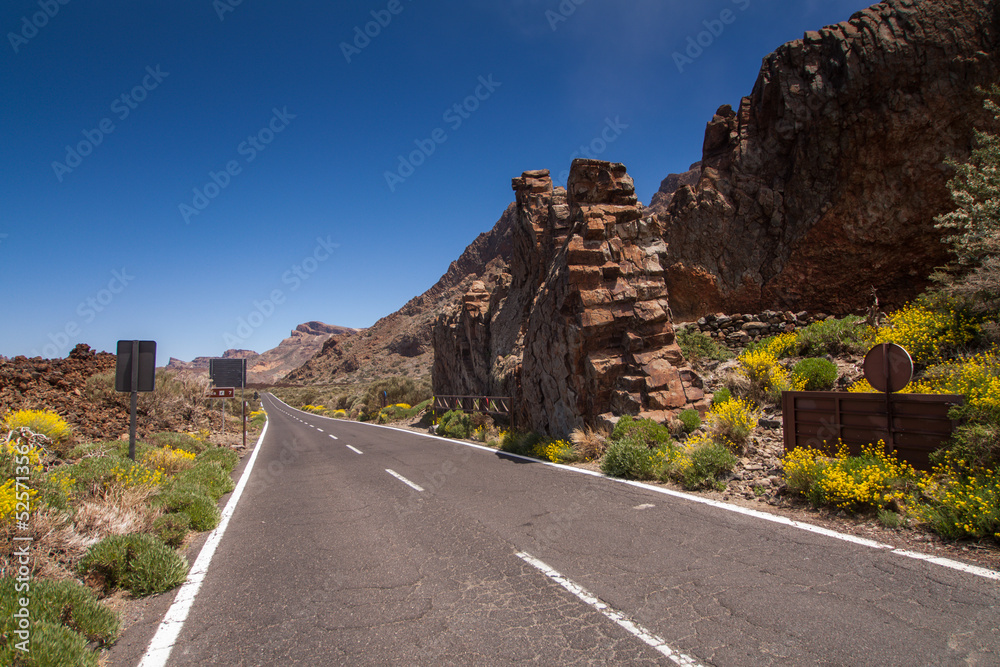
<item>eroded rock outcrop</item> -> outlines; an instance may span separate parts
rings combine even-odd
[[[513,181],[517,206],[510,271],[490,283],[476,281],[453,311],[440,317],[435,327],[434,389],[437,394],[479,394],[512,395],[517,399],[519,426],[558,435],[613,414],[640,414],[661,420],[690,405],[706,408],[699,378],[683,365],[683,356],[675,342],[662,265],[667,250],[656,218],[645,218],[624,165],[583,159],[573,161],[567,190],[553,187],[548,171],[529,171]]]
[[[753,92],[735,110],[723,105],[707,127],[698,184],[678,188],[666,209],[659,207],[670,252],[667,281],[675,314],[681,319],[713,312],[757,312],[764,309],[845,313],[867,307],[874,286],[883,304],[897,306],[922,291],[932,270],[947,260],[947,250],[932,218],[954,207],[946,185],[950,171],[943,163],[948,156],[963,160],[970,152],[973,126],[989,121],[975,88],[1000,79],[1000,2],[996,0],[887,0],[844,21],[784,45],[765,59]]]

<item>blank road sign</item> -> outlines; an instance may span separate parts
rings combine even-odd
[[[215,359],[210,359],[210,377],[213,384],[217,387],[226,387],[245,388],[246,366],[246,359],[225,359],[217,358]]]
[[[137,362],[132,358],[133,340],[119,340],[117,344],[117,353],[115,383],[115,390],[119,392],[151,392],[155,390],[155,361],[156,345],[155,341],[138,341],[138,387],[132,388],[133,364]]]

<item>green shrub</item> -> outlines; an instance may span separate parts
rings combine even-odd
[[[223,468],[222,464],[216,461],[204,461],[198,463],[192,468],[179,472],[174,478],[174,482],[179,485],[195,485],[203,487],[207,490],[213,501],[217,502],[222,495],[230,492],[235,488],[235,484],[227,471]]]
[[[217,526],[221,518],[221,513],[215,501],[205,487],[192,484],[187,485],[174,485],[168,490],[158,495],[154,501],[168,513],[180,512],[188,516],[191,528],[197,531],[212,530]]]
[[[838,377],[839,373],[836,365],[827,359],[817,358],[808,358],[800,361],[793,367],[793,375],[804,381],[804,389],[808,391],[826,391],[833,387]]]
[[[711,404],[714,407],[721,405],[729,401],[732,397],[731,391],[727,388],[722,388],[713,393]]]
[[[472,432],[472,421],[470,416],[460,410],[453,410],[444,414],[440,420],[437,431],[438,434],[444,437],[463,439],[468,439]]]
[[[683,423],[685,432],[687,433],[691,433],[698,429],[701,425],[701,417],[699,412],[694,409],[687,409],[678,414],[678,419]]]
[[[685,452],[686,462],[681,469],[681,480],[684,488],[691,490],[702,488],[719,488],[721,476],[732,471],[737,462],[737,458],[726,446],[707,438],[696,443]]]
[[[129,440],[117,440],[113,441],[88,443],[76,447],[68,453],[66,458],[73,460],[94,456],[115,457],[122,459],[129,459]],[[158,448],[151,446],[145,442],[136,440],[136,460],[140,460],[147,452]]]
[[[676,339],[686,360],[691,361],[698,361],[703,359],[723,361],[732,358],[733,354],[724,346],[692,327],[683,327],[676,330]]]
[[[949,443],[945,447],[931,455],[932,463],[943,464],[947,459],[956,463],[961,461],[961,467],[965,470],[1000,468],[1000,425],[993,423],[978,423],[974,422],[960,425],[955,431]]]
[[[18,640],[16,635],[7,637],[0,646],[0,664],[13,667],[60,667],[64,665],[76,667],[99,667],[98,654],[88,648],[87,639],[81,635],[60,624],[46,621],[32,621],[31,626],[31,635],[30,652],[26,653],[14,648]]]
[[[673,446],[669,443],[664,443],[652,450],[640,436],[626,436],[619,439],[613,439],[601,460],[601,471],[608,476],[639,480],[652,480],[658,478],[664,460],[668,458]]]
[[[991,539],[1000,544],[1000,467],[992,468],[969,469],[967,465],[947,457],[943,464],[936,465],[931,474],[920,481],[920,501],[911,511],[915,518],[925,523],[935,532],[947,539],[975,538],[980,540]]]
[[[101,604],[91,590],[74,581],[55,581],[35,578],[31,583],[30,595],[17,591],[15,578],[10,577],[0,578],[0,637],[0,664],[49,665],[97,665],[96,654],[87,649],[88,642],[107,647],[117,639],[120,629],[119,617],[115,612]],[[26,655],[14,649],[13,644],[18,641],[11,633],[13,629],[13,615],[20,607],[18,599],[23,597],[29,597],[28,612],[32,623],[30,653]]]
[[[139,597],[164,592],[182,583],[186,578],[188,565],[185,559],[151,534],[134,533],[127,535],[117,535],[106,538],[90,548],[78,566],[82,574],[96,574],[102,577],[108,590],[116,588],[124,589]]]
[[[412,406],[423,402],[432,396],[430,385],[423,381],[418,382],[408,377],[396,376],[376,381],[369,385],[360,401],[363,405],[363,413],[372,417],[378,415],[383,405],[390,405],[403,403]]]
[[[509,431],[504,434],[499,447],[500,451],[526,456],[533,456],[536,446],[542,441],[543,437],[539,434],[531,432],[527,433],[522,433],[513,431]]]
[[[239,463],[239,457],[233,450],[223,447],[213,447],[204,451],[195,458],[196,464],[209,463],[218,463],[227,474],[232,472]]]
[[[190,530],[191,526],[191,519],[187,514],[180,512],[173,512],[171,513],[163,514],[154,521],[153,530],[157,537],[166,544],[171,547],[179,547]]]
[[[212,446],[186,433],[163,432],[152,435],[149,438],[150,443],[156,448],[161,448],[168,445],[171,449],[178,449],[196,454],[200,454]]]
[[[613,441],[629,438],[643,444],[648,448],[652,448],[672,442],[669,430],[666,426],[649,419],[636,419],[628,415],[624,415],[618,420],[609,439]]]
[[[114,454],[107,456],[97,456],[85,458],[76,463],[61,467],[69,477],[76,480],[75,487],[78,491],[85,493],[95,493],[114,483],[117,479],[117,472],[125,467],[132,467],[132,462],[127,458],[123,458]]]
[[[866,328],[864,320],[854,317],[847,317],[842,319],[827,320],[814,323],[798,331],[796,335],[796,343],[797,353],[802,356],[815,357],[827,355],[836,356],[840,354],[863,354],[869,349],[865,340]]]

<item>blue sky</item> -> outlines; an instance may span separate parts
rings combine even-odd
[[[509,180],[525,170],[547,168],[563,179],[579,146],[590,146],[595,157],[625,163],[645,204],[664,177],[699,159],[705,125],[720,104],[735,104],[752,89],[762,58],[782,43],[848,17],[870,3],[859,1],[712,0],[696,3],[673,0],[368,0],[348,3],[247,0],[98,1],[68,0],[7,0],[0,11],[0,170],[0,265],[2,269],[0,355],[65,356],[77,341],[112,352],[118,339],[157,340],[157,361],[219,355],[228,347],[269,350],[300,322],[313,320],[366,328],[432,286],[477,234],[489,230],[512,199]]]

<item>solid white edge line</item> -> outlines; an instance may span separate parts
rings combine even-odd
[[[423,492],[425,490],[423,488],[396,472],[390,469],[385,469],[385,471],[391,475],[404,483],[419,492]]]
[[[519,552],[515,555],[528,564],[540,571],[553,581],[618,625],[678,665],[689,666],[696,666],[700,665],[694,659],[671,648],[664,640],[624,614],[614,609],[585,589],[568,579],[545,563],[524,552]]]
[[[362,454],[364,453],[360,450],[350,445],[346,445],[347,448],[357,453],[358,454]]]
[[[221,514],[220,523],[209,535],[188,575],[187,579],[180,589],[153,637],[143,658],[138,667],[164,667],[189,613],[195,598],[205,577],[212,558],[220,542],[245,488],[264,439],[269,423],[269,419],[265,424],[254,449],[240,479]]]
[[[1000,572],[950,559],[897,548],[893,546],[787,518],[783,516],[755,510],[670,489],[654,486],[636,481],[610,477],[599,472],[540,460],[503,451],[477,444],[385,425],[371,424],[364,422],[351,422],[355,424],[397,431],[417,436],[460,445],[589,476],[597,477],[697,503],[814,533],[839,540],[874,549],[884,549],[893,554],[921,561],[995,581],[1000,581]],[[334,419],[327,417],[320,417],[324,419]]]

